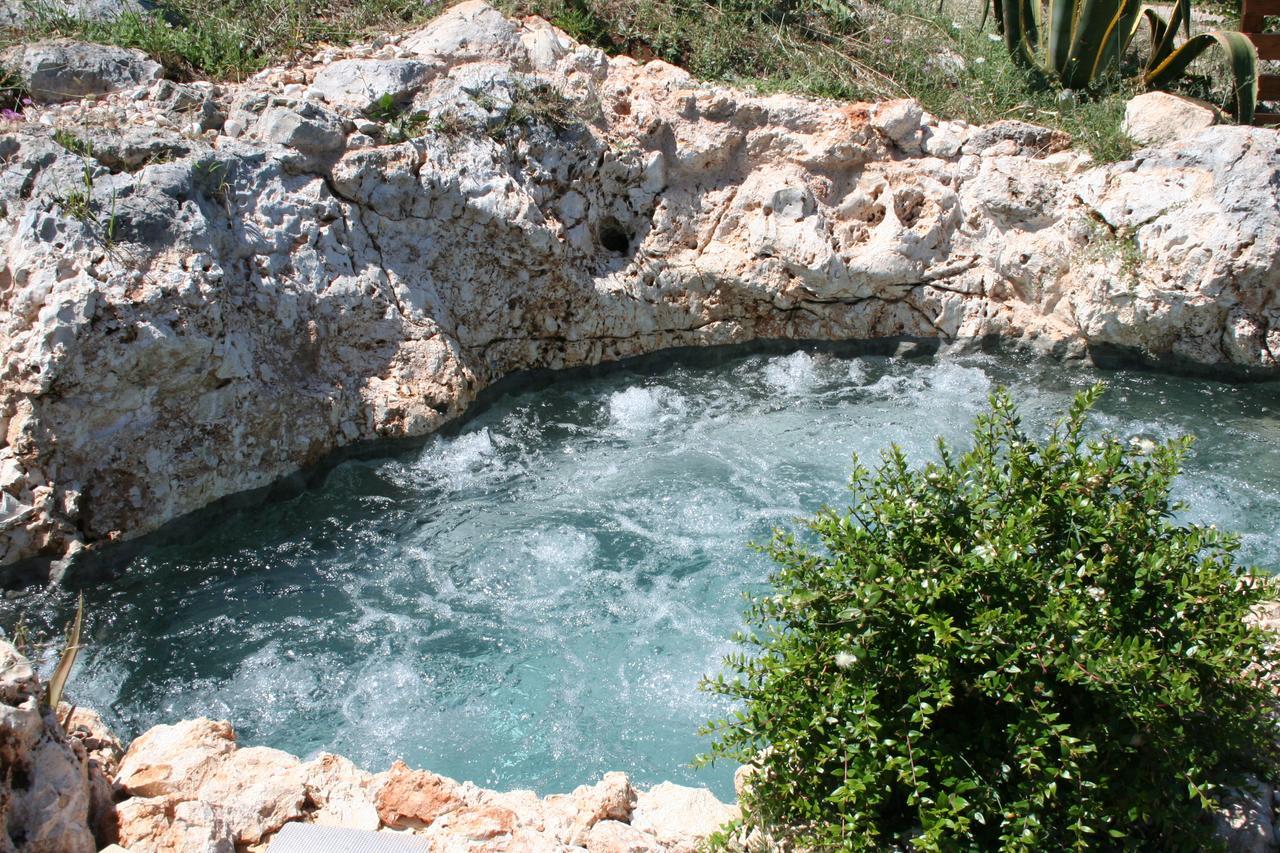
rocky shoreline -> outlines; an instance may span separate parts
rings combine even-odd
[[[122,853],[260,853],[286,824],[297,822],[413,837],[433,851],[465,853],[528,851],[555,853],[695,853],[707,838],[740,814],[737,805],[721,803],[709,791],[666,782],[638,791],[624,773],[612,772],[569,793],[540,797],[532,791],[495,792],[396,762],[386,771],[371,774],[340,755],[322,753],[308,760],[266,746],[239,747],[230,723],[202,718],[152,727],[125,748],[93,710],[62,704],[54,711],[42,705],[43,687],[30,664],[8,641],[0,639],[0,848],[0,853]],[[1217,833],[1229,850],[1263,853],[1280,850],[1277,827],[1280,786],[1255,780],[1224,803],[1217,817]],[[758,851],[787,849],[755,833],[735,839],[731,849]],[[1273,631],[1280,627],[1280,605],[1272,605],[1258,620]],[[738,794],[749,781],[745,766],[734,777]]]
[[[93,710],[61,705],[56,713],[40,706],[42,687],[27,660],[8,642],[0,639],[0,763],[6,771],[0,782],[0,853],[88,853],[116,844],[135,853],[230,853],[265,850],[272,836],[289,821],[413,835],[440,851],[591,851],[595,853],[642,853],[646,851],[694,851],[701,840],[737,815],[737,806],[722,804],[709,791],[665,783],[638,792],[623,773],[611,773],[568,794],[540,797],[530,791],[495,792],[396,763],[382,773],[368,773],[341,756],[323,753],[308,761],[269,747],[239,747],[230,724],[202,718],[153,727],[124,748]]]
[[[1280,153],[1274,131],[1212,125],[1116,164],[1096,165],[1055,132],[1011,121],[980,128],[932,118],[911,101],[861,105],[749,93],[699,82],[661,61],[644,64],[578,44],[540,18],[512,21],[476,0],[455,6],[424,29],[347,49],[329,49],[237,84],[173,83],[137,52],[64,43],[29,44],[10,55],[37,101],[20,120],[0,123],[0,339],[0,561],[13,583],[60,572],[68,555],[146,533],[215,500],[265,486],[356,442],[425,435],[464,411],[480,389],[518,370],[589,365],[669,348],[764,340],[999,339],[1082,359],[1111,348],[1228,371],[1274,375],[1280,350],[1280,214],[1273,203]]]

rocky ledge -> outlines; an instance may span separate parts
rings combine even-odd
[[[61,704],[56,712],[42,705],[43,688],[28,662],[7,640],[0,641],[0,853],[152,853],[260,853],[287,823],[299,822],[405,836],[423,841],[423,849],[444,853],[695,853],[707,837],[738,816],[738,806],[719,802],[709,791],[665,782],[646,790],[636,790],[624,774],[615,772],[570,793],[539,798],[533,791],[496,792],[396,763],[383,773],[368,773],[341,756],[324,753],[306,761],[271,747],[238,747],[231,724],[202,718],[151,728],[125,749],[94,711]],[[1255,781],[1225,802],[1217,817],[1218,834],[1229,850],[1244,853],[1273,853],[1279,849],[1276,826],[1280,787]],[[732,840],[731,849],[742,851],[786,850],[755,832]],[[1259,620],[1273,631],[1280,627],[1280,605],[1272,605]],[[750,784],[747,768],[740,768],[734,785]]]
[[[225,496],[264,486],[357,441],[427,434],[463,411],[481,388],[516,370],[592,364],[672,347],[777,339],[918,339],[1021,342],[1082,359],[1112,350],[1241,372],[1275,373],[1280,352],[1280,208],[1280,136],[1270,130],[1213,126],[1143,151],[1127,162],[1095,166],[1057,133],[1013,121],[978,128],[929,116],[913,101],[853,104],[745,92],[699,82],[671,65],[605,56],[535,17],[517,22],[474,0],[454,7],[421,31],[318,54],[235,85],[174,84],[141,54],[64,42],[29,44],[3,58],[24,77],[37,102],[0,131],[0,563],[60,571],[58,560],[85,547],[135,536]]]
[[[200,719],[153,727],[125,749],[93,711],[62,705],[56,713],[40,706],[41,686],[28,663],[8,642],[0,640],[0,805],[0,853],[90,853],[115,843],[134,853],[233,853],[265,850],[272,836],[290,821],[417,836],[433,851],[498,851],[622,853],[693,852],[701,840],[737,815],[737,807],[720,803],[708,791],[666,783],[638,792],[623,773],[609,773],[596,784],[541,799],[531,791],[494,792],[397,763],[384,773],[367,773],[340,756],[325,753],[305,762],[285,752],[265,747],[239,747],[229,723]]]

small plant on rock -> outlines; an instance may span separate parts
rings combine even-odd
[[[393,145],[421,136],[428,128],[428,119],[425,114],[413,111],[397,102],[390,94],[383,94],[366,109],[365,113],[370,119],[384,124],[383,139]]]
[[[1264,679],[1271,665],[1264,634],[1245,619],[1268,592],[1267,584],[1232,563],[1237,540],[1215,529],[1174,523],[1170,490],[1191,440],[1184,438],[1153,447],[1085,435],[1086,415],[1102,390],[1083,392],[1043,443],[1026,435],[1008,394],[998,391],[975,427],[972,450],[960,455],[940,442],[938,461],[913,470],[899,448],[888,450],[875,473],[855,463],[848,511],[824,510],[807,523],[814,545],[780,531],[764,550],[778,563],[770,594],[754,597],[747,615],[758,654],[730,656],[727,673],[706,682],[708,689],[741,702],[736,714],[707,728],[716,736],[708,757],[737,759],[757,766],[743,799],[745,824],[820,850],[889,849],[1204,849],[1212,830],[1211,809],[1240,774],[1275,770],[1277,729]]]
[[[560,132],[582,122],[579,106],[553,85],[544,81],[520,81],[511,88],[509,106],[502,115],[501,120],[489,128],[489,136],[501,142],[520,130],[539,125],[549,128],[554,132]],[[488,110],[497,108],[492,97],[482,95],[474,98],[481,107]]]

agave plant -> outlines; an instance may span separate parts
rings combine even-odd
[[[1041,0],[989,0],[988,11],[992,12],[1014,61],[1059,80],[1066,89],[1086,89],[1107,73],[1118,68],[1144,21],[1149,26],[1150,44],[1138,81],[1147,88],[1164,88],[1184,73],[1189,65],[1211,47],[1220,47],[1227,58],[1233,80],[1233,111],[1238,122],[1251,123],[1257,99],[1257,53],[1252,43],[1240,32],[1220,30],[1190,36],[1190,0],[1176,0],[1167,21],[1153,8],[1134,0],[1047,0],[1047,16]],[[1179,45],[1175,45],[1178,28],[1183,29],[1187,38]]]

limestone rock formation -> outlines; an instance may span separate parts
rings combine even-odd
[[[56,103],[120,91],[159,80],[162,67],[140,51],[91,43],[61,39],[29,43],[10,50],[0,57],[0,65],[15,69],[23,85],[37,103]]]
[[[1218,123],[1221,119],[1218,109],[1206,102],[1165,92],[1154,91],[1136,96],[1127,103],[1122,128],[1129,137],[1139,144],[1150,145],[1170,142],[1183,137],[1190,136]]]
[[[1117,164],[1094,165],[1060,134],[1014,121],[980,128],[934,118],[909,101],[870,105],[753,94],[699,82],[671,65],[606,56],[536,18],[513,22],[478,0],[469,0],[417,32],[316,56],[230,86],[154,83],[145,62],[130,72],[139,84],[116,95],[40,108],[0,128],[0,450],[0,566],[35,557],[57,560],[82,548],[139,535],[217,499],[268,485],[346,444],[428,433],[462,412],[480,389],[514,370],[598,363],[674,346],[723,344],[765,338],[1003,340],[1080,358],[1120,351],[1187,364],[1273,374],[1280,349],[1280,213],[1273,202],[1280,152],[1272,130],[1215,126]]]
[[[151,729],[135,740],[121,761],[114,781],[121,800],[116,808],[119,842],[132,852],[231,851],[264,845],[287,822],[300,821],[372,831],[403,832],[424,837],[435,851],[500,850],[685,850],[736,812],[704,791],[661,784],[650,794],[637,795],[624,773],[610,773],[594,785],[580,787],[570,794],[540,798],[528,791],[497,793],[396,762],[388,771],[374,775],[361,770],[342,757],[325,754],[305,763],[285,753],[261,747],[238,748],[229,724],[200,718]],[[647,824],[632,817],[637,803],[646,804]]]
[[[77,751],[78,741],[68,739],[52,710],[41,707],[42,688],[29,662],[7,641],[0,639],[0,769],[0,853],[91,853],[99,848],[90,829],[90,792],[87,763],[82,747]]]

